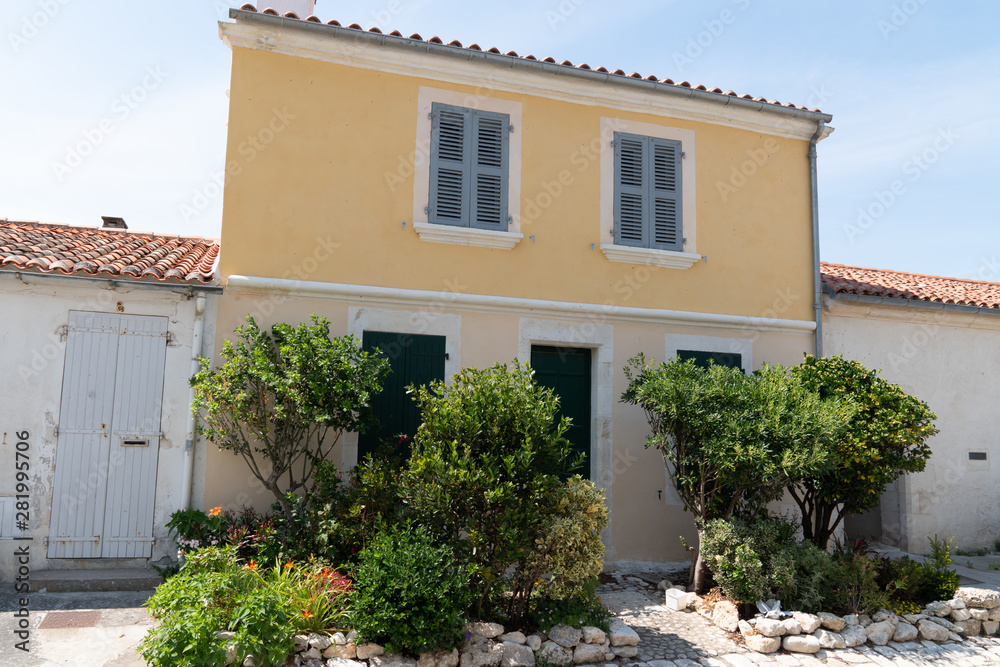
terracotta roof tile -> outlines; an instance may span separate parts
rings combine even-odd
[[[612,75],[649,80],[663,85],[681,87],[737,98],[756,101],[768,105],[823,113],[818,109],[770,100],[745,94],[740,95],[730,90],[724,92],[719,88],[709,88],[703,85],[695,86],[685,81],[675,85],[671,79],[657,77],[653,75],[645,76],[635,72],[628,74],[620,69],[610,71]],[[477,51],[485,50],[474,42],[465,48],[458,39],[447,42],[436,36],[425,41],[449,47]],[[522,56],[513,51],[503,52],[496,47],[490,47],[487,52],[525,60],[538,61],[539,59],[530,54]],[[576,66],[568,60],[560,62],[548,56],[540,62],[556,63],[562,66],[578,69],[591,69],[587,65]],[[243,4],[239,10],[257,13],[258,9],[252,4]],[[265,8],[258,13],[278,16],[278,12],[270,8]],[[365,30],[358,23],[353,23],[347,28],[361,31]],[[419,41],[425,40],[418,34],[411,34],[408,39]],[[399,31],[394,30],[388,35],[398,37],[403,36]],[[326,24],[341,27],[339,21],[331,20]],[[608,72],[603,66],[592,70],[603,73]],[[290,13],[284,17],[299,20],[303,20]],[[372,32],[382,33],[377,27],[368,30]],[[311,16],[304,21],[320,21]]]
[[[0,220],[0,269],[49,273],[78,274],[115,278],[209,284],[215,280],[215,266],[220,248],[218,242],[198,237],[184,237],[131,232],[119,229],[87,228],[74,226]]]
[[[821,274],[823,285],[836,294],[848,294],[865,295],[961,305],[975,307],[1000,309],[1000,283],[901,272],[881,269],[858,267],[821,262]]]

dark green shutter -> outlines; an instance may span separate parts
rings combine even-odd
[[[367,351],[379,350],[390,363],[390,372],[384,381],[383,391],[373,399],[372,406],[379,425],[359,435],[358,448],[358,460],[376,451],[380,445],[402,434],[407,436],[407,443],[411,442],[420,424],[420,414],[416,404],[406,390],[409,385],[421,386],[436,380],[444,380],[446,352],[446,338],[442,336],[431,336],[369,331],[364,331],[362,347]],[[409,448],[407,444],[396,448],[396,453],[408,456]]]
[[[447,224],[506,232],[508,215],[509,164],[509,142],[510,124],[508,115],[434,103],[432,107],[432,129],[430,167],[431,176],[428,218],[431,223]]]

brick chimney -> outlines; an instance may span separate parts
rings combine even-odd
[[[122,217],[101,216],[103,221],[102,229],[121,229],[126,230],[129,228]]]
[[[257,6],[258,10],[262,11],[269,8],[274,9],[278,14],[283,16],[289,12],[293,12],[301,19],[305,19],[315,13],[315,0],[258,0]]]

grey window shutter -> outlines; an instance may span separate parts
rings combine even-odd
[[[650,248],[680,251],[683,247],[682,228],[681,167],[682,153],[681,142],[650,137],[651,153],[651,210],[648,219],[652,221],[650,240]]]
[[[643,222],[648,190],[644,169],[646,149],[645,138],[615,132],[615,169],[614,240],[616,244],[640,247],[646,246]]]
[[[480,111],[474,111],[475,158],[472,162],[474,205],[472,221],[473,227],[504,232],[507,228],[509,161],[509,116],[502,114]]]
[[[430,164],[431,178],[429,198],[429,222],[501,231],[507,230],[509,165],[509,115],[434,103],[432,107],[432,128]]]
[[[469,179],[472,126],[470,110],[435,103],[432,107],[432,129],[430,167],[431,174],[429,212],[429,221],[435,223],[467,226],[469,218],[471,185]]]

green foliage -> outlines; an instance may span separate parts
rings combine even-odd
[[[374,456],[364,458],[348,475],[347,483],[342,482],[339,471],[329,462],[321,462],[316,468],[316,484],[312,494],[312,505],[315,509],[315,525],[313,529],[319,555],[335,563],[355,563],[363,550],[373,538],[378,526],[398,523],[407,511],[400,499],[401,470],[402,461]]]
[[[290,562],[267,571],[252,561],[244,565],[237,557],[237,545],[220,548],[206,548],[189,553],[180,572],[158,587],[147,603],[148,611],[161,621],[139,645],[143,656],[153,667],[180,665],[225,665],[225,643],[215,638],[218,630],[234,631],[239,664],[251,653],[257,665],[282,665],[291,651],[295,634],[346,628],[350,613],[350,580],[329,568],[314,563],[300,567]]]
[[[572,477],[553,491],[542,514],[544,525],[533,550],[520,560],[514,578],[514,589],[524,590],[540,580],[542,595],[553,600],[585,598],[589,583],[594,581],[604,568],[604,546],[600,535],[607,525],[608,516],[604,493],[591,482],[577,475]]]
[[[931,547],[931,553],[924,562],[923,580],[921,590],[922,597],[929,601],[951,600],[960,584],[960,576],[950,567],[953,563],[952,552],[953,538],[945,537],[939,540],[936,534],[930,541]]]
[[[511,369],[501,364],[480,371],[469,367],[457,374],[449,385],[440,382],[415,390],[423,421],[414,440],[413,452],[400,492],[412,515],[431,530],[437,541],[452,548],[461,562],[470,567],[471,585],[477,599],[477,615],[481,617],[495,587],[502,583],[511,566],[524,567],[533,557],[531,552],[553,522],[545,520],[565,476],[582,461],[563,436],[569,425],[568,420],[557,421],[558,399],[550,390],[536,386],[530,367],[516,362]],[[535,581],[529,576],[515,576],[506,615],[517,622],[526,614]]]
[[[535,604],[531,613],[531,623],[541,631],[548,632],[554,625],[567,625],[573,627],[590,626],[609,631],[612,615],[596,593],[599,580],[595,577],[582,583],[576,593],[570,597],[552,598],[543,595]]]
[[[835,553],[830,578],[835,585],[831,587],[827,602],[830,610],[839,614],[852,614],[871,613],[889,607],[891,591],[887,591],[880,587],[878,581],[878,564],[876,559],[869,554],[848,551]]]
[[[987,555],[990,551],[985,547],[980,548],[968,550],[962,549],[955,549],[954,553],[956,556],[971,557],[981,557]]]
[[[471,600],[468,584],[468,574],[449,546],[437,544],[428,530],[407,524],[381,529],[362,553],[356,575],[356,627],[361,637],[358,642],[374,641],[383,644],[389,652],[404,652],[414,655],[439,649],[451,649],[461,644],[464,639],[465,612]]]
[[[819,358],[807,355],[803,363],[792,371],[806,389],[817,392],[823,399],[840,399],[855,407],[847,426],[831,443],[835,465],[815,472],[789,486],[802,512],[802,523],[805,536],[825,548],[836,527],[847,514],[859,514],[876,508],[885,487],[903,474],[922,471],[931,453],[927,440],[938,431],[933,424],[936,416],[923,401],[906,393],[898,386],[878,377],[878,373],[855,361],[846,360],[841,357]]]
[[[207,358],[202,360],[202,368],[191,380],[195,396],[191,409],[202,413],[205,424],[198,429],[209,441],[242,457],[256,477],[274,494],[287,516],[290,512],[286,494],[294,493],[308,484],[315,464],[327,457],[342,432],[362,430],[370,419],[370,401],[381,390],[381,380],[389,366],[385,360],[362,351],[353,337],[330,338],[328,320],[313,315],[310,325],[274,324],[270,334],[260,329],[252,317],[247,317],[247,324],[235,330],[239,341],[225,340],[222,351],[223,364],[213,371]]]
[[[807,477],[823,474],[831,465],[830,444],[838,439],[853,411],[843,401],[824,401],[803,386],[799,378],[780,366],[766,366],[748,377],[739,370],[713,365],[706,369],[675,359],[655,367],[647,364],[641,355],[631,359],[625,370],[630,385],[621,400],[642,406],[653,431],[645,446],[656,448],[662,454],[686,509],[693,512],[699,530],[711,519],[727,519],[737,513],[752,519],[767,503],[780,497],[785,487]],[[703,567],[695,567],[695,590],[703,590]]]
[[[925,566],[905,556],[897,559],[884,556],[880,562],[879,575],[878,579],[880,587],[884,590],[891,591],[894,603],[930,601],[924,599],[923,594]]]

